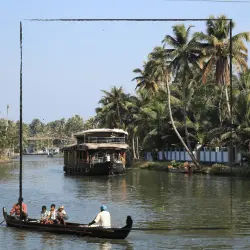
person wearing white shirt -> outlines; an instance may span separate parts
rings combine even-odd
[[[48,218],[54,221],[56,220],[57,213],[55,209],[55,204],[51,204],[51,208],[48,214]]]
[[[40,218],[41,222],[42,220],[46,220],[48,217],[49,213],[46,208],[46,206],[42,206],[42,210],[41,213]]]
[[[111,228],[111,218],[110,214],[107,210],[107,207],[104,205],[103,204],[100,208],[101,212],[99,212],[94,220],[87,225],[92,226],[98,226],[106,228]]]

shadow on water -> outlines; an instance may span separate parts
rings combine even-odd
[[[123,247],[124,250],[133,250],[133,244],[126,240],[109,240],[105,239],[91,238],[87,238],[86,241],[88,243],[97,243],[99,245],[99,249],[102,250],[107,250],[114,249],[114,247],[118,246]]]
[[[72,235],[56,234],[45,232],[39,232],[28,230],[22,230],[15,228],[6,228],[7,232],[11,232],[13,235],[12,241],[14,242],[13,247],[19,249],[26,249],[28,244],[30,244],[30,238],[34,241],[39,241],[39,245],[43,246],[42,249],[70,249],[73,242],[75,242],[78,246],[82,243],[86,244],[90,247],[91,245],[95,246],[95,249],[106,250],[121,248],[125,250],[133,250],[133,244],[126,240],[106,239],[94,238],[88,237],[84,237]],[[76,249],[73,247],[72,245],[72,249]],[[0,246],[1,248],[1,243]]]

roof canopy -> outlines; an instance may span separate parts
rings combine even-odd
[[[84,144],[80,144],[79,147],[83,149],[89,149],[87,150],[94,149],[127,149],[128,147],[128,145],[126,144],[120,144],[104,143],[86,143]]]
[[[75,149],[82,150],[89,150],[106,149],[115,149],[113,150],[127,149],[129,147],[128,144],[121,144],[103,143],[84,143],[82,144],[77,144],[66,146],[62,149],[65,150],[77,150]]]
[[[75,134],[75,138],[76,137],[88,134],[95,133],[109,132],[112,133],[112,132],[116,133],[120,133],[128,135],[129,134],[125,131],[121,129],[112,129],[104,128],[100,128],[98,129],[91,129],[79,132]]]

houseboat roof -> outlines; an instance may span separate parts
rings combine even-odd
[[[103,128],[100,128],[96,129],[91,129],[79,132],[75,134],[76,137],[81,136],[87,134],[94,133],[109,132],[120,133],[128,135],[129,134],[125,131],[121,129],[115,129]]]
[[[83,143],[81,144],[77,144],[66,146],[62,149],[64,150],[77,149],[88,150],[105,149],[127,149],[129,147],[128,144],[124,144],[110,143]]]

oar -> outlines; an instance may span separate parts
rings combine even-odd
[[[3,220],[0,224],[1,225],[5,220]]]

